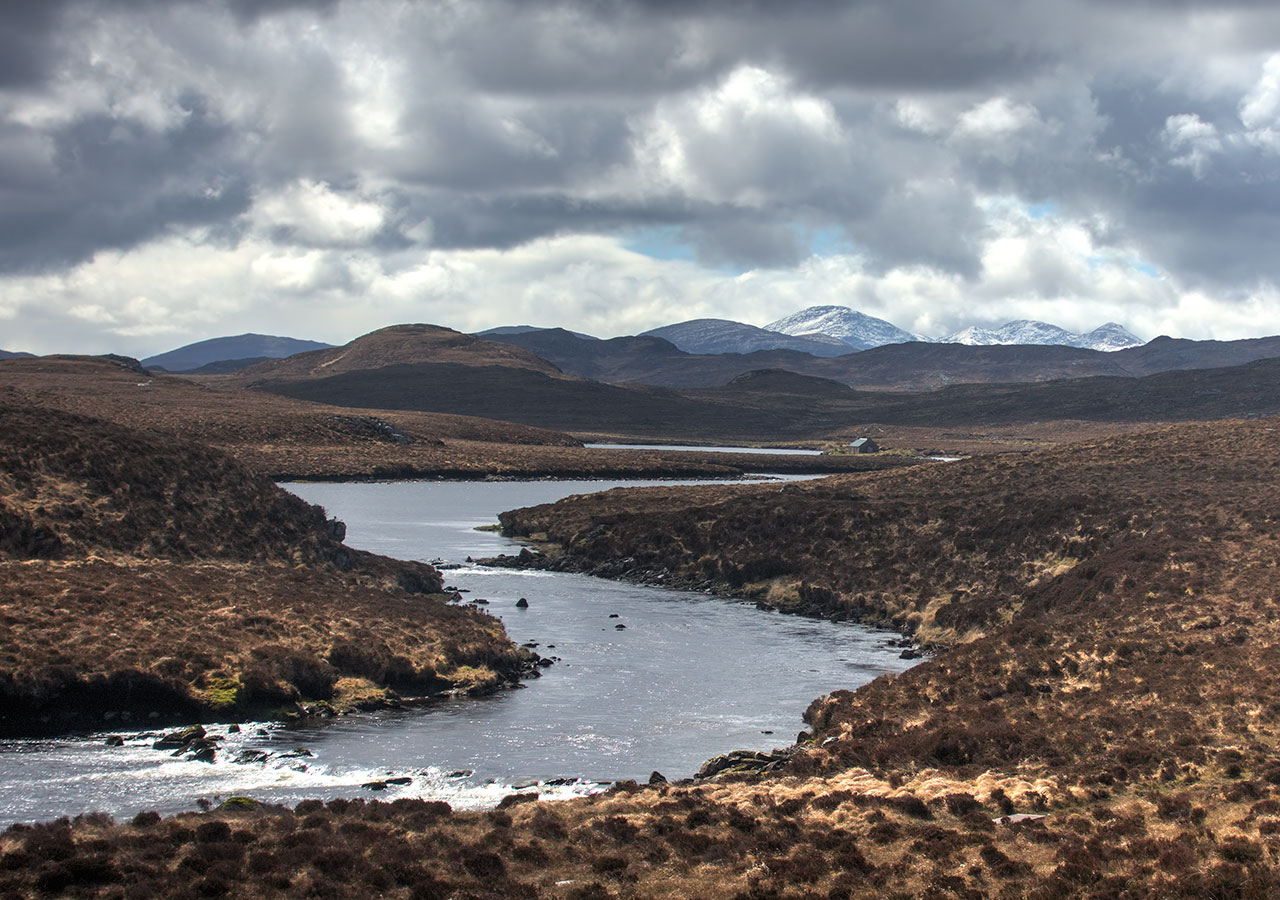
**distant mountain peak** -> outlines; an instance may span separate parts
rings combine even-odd
[[[475,337],[486,338],[496,336],[515,335],[546,331],[553,331],[560,330],[584,340],[599,340],[599,338],[589,334],[552,327],[546,327],[527,325],[516,325],[514,326],[500,326],[473,333]]]
[[[238,360],[278,359],[313,350],[330,348],[330,344],[279,336],[248,333],[239,335],[220,337],[201,341],[145,359],[141,363],[148,368],[159,368],[175,372],[190,371],[215,363]]]
[[[847,307],[831,305],[820,305],[810,307],[775,321],[765,326],[767,330],[793,335],[820,333],[837,338],[859,349],[867,349],[888,344],[913,342],[921,339],[885,320],[873,317]]]
[[[822,334],[809,334],[793,335],[725,319],[705,318],[677,323],[643,332],[639,337],[657,337],[668,341],[684,352],[695,354],[749,353],[761,350],[793,350],[821,357],[833,357],[852,352],[856,349],[840,339]]]
[[[975,346],[1016,345],[1058,345],[1105,351],[1112,351],[1141,345],[1145,343],[1117,323],[1109,322],[1087,333],[1076,334],[1054,325],[1039,321],[1022,319],[1009,322],[995,329],[989,329],[973,326],[957,331],[938,340],[943,343],[956,343]]]

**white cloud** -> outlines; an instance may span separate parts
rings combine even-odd
[[[299,179],[281,190],[257,200],[252,216],[255,226],[261,231],[286,230],[290,239],[312,246],[336,246],[360,244],[368,241],[382,228],[385,216],[383,209],[376,203],[356,195],[336,192],[328,183]]]
[[[1274,54],[1267,59],[1260,77],[1241,101],[1239,107],[1239,117],[1246,130],[1246,138],[1249,142],[1274,152],[1280,152],[1280,54]]]
[[[1017,103],[1004,96],[991,98],[968,109],[958,118],[954,131],[956,136],[984,141],[995,141],[1004,140],[1020,131],[1041,125],[1040,116],[1035,107],[1027,103]]]
[[[1273,153],[1280,152],[1280,54],[1273,52],[1280,13],[1263,5],[1031,3],[979,0],[906,25],[886,2],[794,7],[692,5],[678,13],[649,4],[398,3],[260,4],[262,14],[238,18],[223,4],[109,4],[68,1],[40,56],[47,68],[22,88],[0,89],[0,276],[6,349],[159,351],[174,341],[254,329],[340,340],[393,321],[424,320],[471,329],[526,320],[615,335],[702,314],[763,322],[817,301],[854,305],[924,333],[1023,316],[1079,328],[1116,318],[1138,331],[1224,337],[1280,330],[1274,287],[1280,268],[1267,237],[1280,219]],[[645,230],[676,234],[708,262],[750,270],[742,275],[626,251],[616,236]],[[857,253],[805,259],[811,236],[820,233]]]
[[[1222,151],[1223,145],[1215,126],[1202,120],[1196,114],[1179,114],[1167,118],[1162,136],[1169,149],[1181,154],[1170,159],[1171,165],[1189,168],[1197,178],[1203,178],[1206,170],[1213,158]]]
[[[717,86],[661,101],[652,114],[636,120],[638,166],[646,182],[675,189],[688,197],[758,209],[773,203],[802,200],[826,180],[841,177],[849,162],[848,140],[829,101],[794,89],[782,75],[751,65],[734,70]]]
[[[8,329],[5,349],[127,353],[140,357],[212,335],[257,331],[339,342],[396,322],[426,321],[468,331],[504,324],[563,326],[604,336],[636,332],[690,318],[719,317],[761,324],[815,303],[849,305],[919,333],[937,336],[970,324],[996,325],[1016,318],[1039,318],[1079,331],[1116,319],[1146,338],[1163,332],[1229,339],[1280,331],[1280,295],[1270,287],[1224,298],[1179,288],[1174,279],[1139,262],[1136,250],[1095,244],[1090,224],[1054,215],[1033,216],[1019,203],[996,197],[983,205],[995,224],[982,249],[982,271],[972,280],[934,267],[903,265],[876,274],[856,255],[813,256],[795,268],[724,274],[687,261],[654,259],[632,251],[607,236],[568,236],[538,240],[512,250],[437,250],[386,257],[370,251],[329,248],[287,251],[262,238],[247,239],[235,248],[219,248],[174,237],[125,254],[105,254],[60,276],[11,276],[0,282],[0,290],[19,311],[19,323],[39,312],[41,330]]]

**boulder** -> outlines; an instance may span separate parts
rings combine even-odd
[[[195,741],[205,739],[206,732],[202,725],[196,725],[187,728],[167,733],[153,743],[153,749],[185,749]]]
[[[724,774],[754,774],[772,771],[785,763],[791,756],[790,750],[781,749],[766,753],[758,751],[739,750],[708,760],[700,769],[695,778],[705,779]]]

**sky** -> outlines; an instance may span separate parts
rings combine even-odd
[[[814,304],[846,305],[928,336],[1031,317],[1080,332],[1116,320],[1141,337],[1238,338],[1280,333],[1280,3],[1173,0],[799,0],[785,4],[753,0],[397,0],[43,0],[0,9],[0,348],[33,352],[122,353],[141,357],[210,337],[255,331],[339,343],[385,325],[420,321],[471,331],[507,324],[558,326],[609,337],[703,316],[763,324]]]

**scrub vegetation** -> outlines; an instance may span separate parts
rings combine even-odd
[[[424,564],[391,560],[342,545],[344,526],[218,451],[69,414],[0,406],[0,709],[0,730],[15,734],[174,718],[237,717],[314,700],[342,705],[348,693],[369,701],[371,689],[421,695],[455,688],[484,690],[517,676],[527,662],[493,618],[448,605],[438,572]]]

